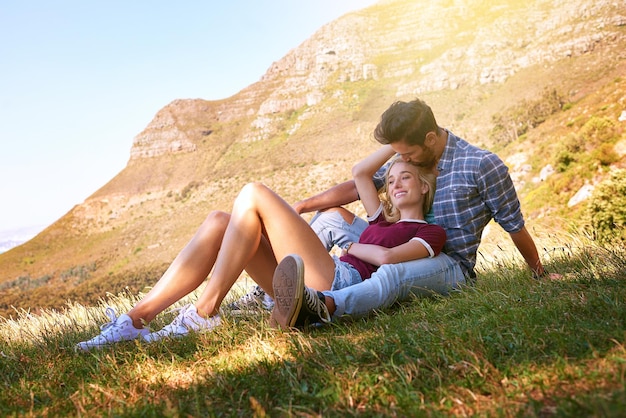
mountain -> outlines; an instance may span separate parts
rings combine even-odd
[[[377,146],[370,135],[380,115],[394,100],[409,100],[418,96],[431,105],[440,124],[476,144],[496,151],[510,167],[521,197],[526,218],[534,227],[567,228],[567,222],[579,219],[583,204],[567,206],[580,189],[599,183],[612,168],[625,166],[626,143],[621,113],[625,110],[626,4],[605,0],[549,1],[545,0],[488,2],[475,0],[388,0],[328,23],[270,67],[260,80],[225,100],[180,99],[166,105],[134,139],[128,164],[119,174],[31,241],[0,255],[0,314],[10,314],[12,305],[20,308],[62,306],[68,299],[91,304],[108,291],[115,293],[127,287],[134,292],[153,282],[190,238],[210,209],[228,210],[240,187],[250,181],[263,181],[292,203],[349,178],[352,164]],[[592,154],[589,161],[574,156]]]

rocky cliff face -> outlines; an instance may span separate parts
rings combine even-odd
[[[206,178],[213,175],[212,166],[242,158],[241,151],[257,144],[268,144],[277,137],[297,138],[300,130],[308,123],[320,125],[317,131],[332,131],[337,128],[323,128],[326,120],[344,117],[364,106],[365,101],[389,102],[444,91],[467,90],[481,101],[479,91],[500,85],[519,72],[539,64],[547,68],[558,61],[592,53],[597,48],[615,44],[623,38],[626,21],[626,6],[611,0],[591,0],[512,2],[495,5],[477,0],[465,1],[444,0],[424,3],[406,0],[388,0],[362,11],[351,13],[319,29],[313,36],[272,64],[260,80],[232,97],[221,101],[196,100],[175,100],[159,111],[147,127],[134,138],[128,169],[75,211],[76,222],[99,220],[106,230],[114,227],[113,221],[122,219],[129,208],[177,192],[193,181],[212,187]],[[200,153],[184,164],[197,167],[193,171],[176,168],[169,163],[149,164],[150,159]],[[528,154],[520,153],[512,164],[513,176],[521,189],[528,172]],[[485,125],[476,123],[477,118],[467,121],[465,134],[475,139],[485,132]],[[512,103],[546,84],[542,82],[528,86],[520,96],[506,101]],[[310,153],[323,160],[327,154],[320,154],[309,140]],[[257,154],[246,159],[262,158],[265,164],[274,158]],[[375,90],[386,92],[379,98],[367,98]],[[454,103],[449,109],[460,114],[461,103]],[[269,154],[272,146],[262,145]]]
[[[170,153],[194,152],[197,148],[191,137],[192,133],[186,128],[185,120],[194,119],[202,119],[206,117],[205,113],[209,108],[204,101],[196,100],[176,100],[158,112],[154,118],[146,128],[134,138],[130,156],[131,160],[141,158],[148,158]]]
[[[395,92],[396,97],[418,96],[428,92],[494,83],[502,83],[521,70],[540,63],[546,65],[560,59],[588,53],[601,43],[611,43],[624,34],[622,29],[626,24],[626,7],[623,3],[610,0],[533,1],[524,3],[511,2],[497,5],[480,1],[455,1],[443,0],[424,3],[404,0],[382,2],[364,11],[352,13],[323,27],[310,38],[271,66],[259,81],[228,100],[213,102],[197,100],[177,100],[166,106],[134,140],[130,159],[155,157],[163,154],[195,151],[197,139],[210,134],[212,122],[245,121],[249,127],[240,140],[245,141],[267,140],[283,127],[281,114],[301,109],[303,119],[310,117],[320,107],[335,99],[346,102],[352,100],[344,88],[347,84],[370,80],[380,80]]]

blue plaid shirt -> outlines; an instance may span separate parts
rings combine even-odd
[[[523,228],[524,222],[519,201],[507,168],[497,155],[472,145],[448,131],[448,140],[437,168],[439,172],[433,207],[425,219],[430,223],[435,223],[446,229],[447,239],[443,251],[458,261],[467,277],[475,277],[474,271],[478,249],[485,226],[493,219],[509,233],[517,232]],[[377,186],[384,186],[384,175],[389,164],[385,164],[373,177]]]
[[[477,254],[483,230],[490,220],[494,219],[504,230],[510,233],[518,232],[525,226],[517,194],[507,168],[498,156],[488,151],[479,148],[448,132],[448,141],[438,165],[437,187],[433,204],[434,222],[446,229],[447,237],[444,252],[458,261],[466,274],[473,278]]]

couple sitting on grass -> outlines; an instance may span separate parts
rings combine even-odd
[[[221,323],[219,309],[222,301],[244,269],[274,302],[271,318],[273,324],[284,328],[301,327],[309,323],[325,323],[345,315],[360,316],[418,295],[443,294],[475,280],[474,268],[482,231],[492,218],[506,230],[536,277],[546,276],[533,240],[525,228],[518,198],[505,165],[496,155],[473,146],[437,125],[431,108],[420,99],[409,102],[397,102],[384,112],[373,134],[383,146],[354,166],[352,171],[354,179],[292,206],[262,184],[252,183],[244,186],[234,203],[232,214],[216,211],[210,213],[194,236],[151,290],[126,314],[116,317],[112,309],[106,309],[111,322],[102,326],[102,332],[90,340],[78,343],[76,348],[85,351],[126,340],[139,339],[149,342],[213,329]],[[172,323],[154,333],[143,327],[167,308],[199,287],[212,271],[211,278],[195,303],[183,307]],[[369,224],[339,206],[360,199],[367,214]],[[299,214],[319,210],[309,225]],[[330,255],[328,251],[335,244],[344,249],[341,257]],[[383,200],[379,194],[381,173],[385,173]],[[432,207],[433,223],[424,220]]]

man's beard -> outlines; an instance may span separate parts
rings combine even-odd
[[[435,167],[437,160],[434,153],[433,149],[427,146],[424,146],[423,149],[424,150],[422,155],[423,161],[424,162],[418,162],[414,164],[418,166],[420,166],[418,167],[433,169]]]

